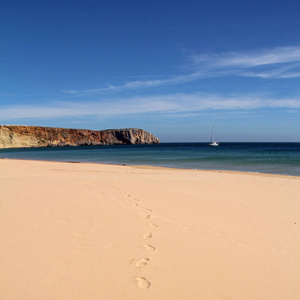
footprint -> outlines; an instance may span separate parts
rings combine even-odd
[[[138,203],[134,203],[134,204],[131,205],[135,207],[139,206],[139,204]]]
[[[150,260],[149,258],[144,258],[142,259],[136,263],[136,266],[140,268],[145,267]]]
[[[153,246],[149,244],[145,244],[144,247],[145,247],[147,251],[152,251],[152,252],[156,251],[156,248]]]
[[[151,212],[153,212],[153,210],[143,207],[140,207],[140,208],[145,210],[150,213]]]
[[[144,235],[143,234],[143,238],[147,240],[151,238],[152,238],[152,233],[148,233]]]
[[[150,215],[144,215],[143,217],[144,219],[148,219],[152,216]]]
[[[151,223],[148,225],[152,228],[157,228],[159,226],[157,224]]]
[[[139,287],[144,288],[149,288],[151,286],[151,282],[150,282],[144,277],[137,277],[138,285]]]

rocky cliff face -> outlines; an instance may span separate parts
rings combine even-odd
[[[2,125],[0,128],[0,148],[17,148],[40,147],[71,146],[94,145],[134,144],[146,144],[159,143],[159,139],[155,137],[151,134],[141,129],[115,129],[99,131],[95,131],[83,129],[71,129],[47,127],[25,126],[8,126]]]

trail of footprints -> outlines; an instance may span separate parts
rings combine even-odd
[[[126,196],[132,200],[132,206],[133,206],[140,210],[142,213],[141,217],[145,220],[149,220],[152,216],[153,210],[146,207],[144,207],[140,206],[140,200],[133,197],[129,194],[127,192]],[[148,253],[152,253],[156,251],[156,247],[149,243],[149,242],[153,236],[153,232],[147,232],[141,237],[148,242],[144,244],[145,249]],[[151,283],[146,277],[141,276],[137,277],[136,276],[137,284],[140,288],[150,288],[151,284]],[[139,270],[145,267],[150,263],[151,259],[149,257],[145,257],[136,262],[136,266]],[[150,221],[149,226],[149,227],[154,229],[158,227],[158,225]]]

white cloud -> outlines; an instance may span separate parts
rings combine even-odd
[[[111,84],[101,88],[81,90],[67,90],[63,92],[73,97],[80,97],[101,94],[105,92],[144,89],[170,85],[181,84],[198,80],[202,78],[221,77],[232,75],[244,77],[254,77],[266,79],[277,78],[296,78],[300,77],[300,47],[281,47],[249,52],[232,52],[201,54],[192,56],[194,72],[157,79],[151,79],[129,81],[119,85],[115,85]]]
[[[142,89],[160,86],[170,85],[177,84],[181,84],[186,82],[190,82],[200,78],[202,74],[199,72],[195,72],[187,74],[174,76],[168,78],[149,80],[142,80],[130,81],[126,83],[119,85],[109,85],[106,87],[97,89],[79,90],[67,90],[63,92],[75,96],[84,96],[98,94],[103,92],[114,91],[118,91],[134,89]]]
[[[232,74],[233,75],[248,77],[273,78],[291,78],[300,77],[300,47],[277,47],[279,48],[268,49],[250,52],[230,52],[214,54],[202,54],[193,56],[192,58],[197,68],[205,69],[210,76],[216,76]]]
[[[277,48],[246,53],[240,52],[232,52],[216,54],[208,55],[202,55],[194,56],[195,62],[208,62],[212,65],[219,66],[233,66],[250,67],[264,65],[283,63],[298,62],[300,61],[300,47],[279,47]]]
[[[95,102],[87,102],[83,103],[73,102],[68,102],[54,103],[46,105],[20,105],[1,107],[0,112],[0,120],[7,121],[25,119],[43,119],[66,118],[70,117],[75,118],[92,116],[106,118],[129,115],[148,114],[163,114],[164,117],[188,115],[212,110],[235,111],[247,111],[262,108],[275,108],[300,109],[300,99],[275,99],[256,96],[245,96],[223,97],[219,95],[195,94],[173,94],[166,96],[153,96],[137,97],[125,99],[118,99]]]

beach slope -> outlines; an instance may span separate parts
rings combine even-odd
[[[130,300],[151,299],[167,300],[176,299],[300,299],[300,253],[300,177],[224,172],[217,172],[93,164],[26,161],[0,159],[0,299],[100,299],[111,300],[126,299]]]

